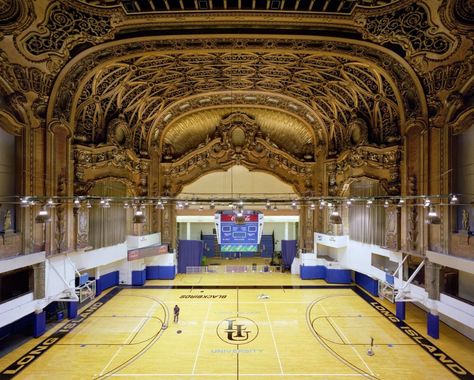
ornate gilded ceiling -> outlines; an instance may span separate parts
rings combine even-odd
[[[162,112],[173,103],[194,95],[221,92],[221,99],[229,99],[234,91],[245,91],[251,100],[253,92],[283,95],[307,105],[316,115],[325,131],[330,152],[340,152],[345,146],[347,126],[355,116],[369,125],[369,142],[376,144],[393,144],[399,140],[400,121],[404,118],[402,97],[389,74],[366,59],[351,57],[334,51],[331,55],[326,51],[312,52],[305,51],[291,52],[271,47],[279,45],[275,39],[243,39],[236,41],[229,40],[230,48],[216,50],[217,46],[226,40],[203,39],[204,49],[195,49],[195,53],[147,52],[109,60],[82,79],[79,89],[74,95],[77,100],[73,103],[70,123],[75,126],[76,138],[83,143],[104,143],[106,134],[107,122],[120,113],[124,114],[132,130],[136,153],[148,151],[151,136],[157,137],[154,129],[164,129],[157,120]],[[174,46],[196,43],[188,40],[169,40]],[[249,44],[264,44],[263,51],[247,48]],[[238,103],[227,100],[227,104],[238,107]],[[144,41],[141,45],[145,49],[151,41]],[[203,101],[201,107],[210,106]],[[294,104],[293,111],[301,107]],[[278,103],[272,107],[278,110]],[[273,106],[269,101],[267,107]]]
[[[306,12],[339,13],[343,14],[351,12],[356,6],[371,7],[385,5],[399,0],[340,0],[336,1],[326,0],[319,1],[303,0],[190,0],[186,1],[180,0],[80,0],[83,2],[91,5],[113,7],[121,6],[126,12],[132,14],[136,13],[190,11],[218,11],[235,10],[258,11],[291,11]]]
[[[245,154],[235,151],[227,156],[234,160],[248,160],[249,165],[257,165],[261,146],[271,148],[272,154],[294,164],[283,164],[281,171],[301,165],[305,168],[313,160],[334,160],[361,146],[376,149],[397,148],[411,126],[446,125],[459,118],[458,109],[469,103],[473,85],[473,22],[471,2],[459,0],[423,1],[403,0],[188,0],[0,0],[0,121],[17,134],[25,129],[65,127],[74,144],[94,149],[112,145],[130,150],[134,160],[163,159],[165,148],[172,147],[171,158],[178,170],[187,170],[197,158],[188,156],[192,150],[223,145],[216,133],[216,128],[237,112],[259,137],[245,140]],[[212,156],[216,164],[221,164],[219,154]]]

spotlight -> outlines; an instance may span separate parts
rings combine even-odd
[[[424,201],[424,207],[429,207],[431,203],[430,199],[428,198],[427,197]]]
[[[349,200],[346,201],[346,205],[349,206],[353,203],[352,202],[350,198]]]
[[[311,210],[314,210],[315,209],[315,205],[313,201],[310,206]]]
[[[47,206],[51,208],[55,208],[55,205],[53,199],[50,198],[47,202]]]
[[[73,204],[74,202],[74,208],[79,208],[80,206],[80,202],[79,198],[75,198]]]
[[[389,207],[389,202],[390,201],[386,200],[384,202],[384,207],[387,208]]]
[[[399,201],[398,206],[401,207],[405,204],[405,200],[400,198]]]
[[[27,198],[21,198],[20,203],[20,207],[21,207],[25,208],[30,206],[30,203]]]
[[[331,214],[329,220],[330,223],[335,224],[342,224],[342,219],[337,210],[334,210]]]
[[[141,224],[146,222],[146,218],[141,209],[137,209],[132,219],[132,222],[135,224]]]
[[[86,208],[91,208],[92,206],[89,200],[87,200],[86,204]]]
[[[441,220],[436,211],[433,205],[430,205],[427,220],[426,218],[426,223],[429,224],[437,225],[441,224]]]
[[[291,206],[294,210],[295,209],[297,208],[297,204],[296,201],[293,200]]]
[[[199,207],[199,211],[203,211],[203,207],[201,204]]]
[[[209,207],[210,209],[214,209],[215,207],[215,202],[212,200]]]
[[[35,222],[39,224],[49,222],[51,218],[46,209],[43,207],[35,218]]]
[[[266,209],[269,210],[271,209],[271,205],[269,200],[267,200],[266,203]]]
[[[367,199],[367,203],[366,207],[369,208],[370,208],[373,203],[373,200],[369,199],[368,201]]]
[[[128,209],[130,207],[128,202],[125,202],[123,206],[125,208],[123,209]]]
[[[458,203],[458,199],[456,195],[454,193],[451,197],[450,202],[450,204],[454,204]]]

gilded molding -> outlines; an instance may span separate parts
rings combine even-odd
[[[43,22],[37,27],[38,31],[31,31],[20,37],[19,44],[23,46],[26,52],[32,56],[34,60],[47,56],[57,56],[63,58],[68,57],[71,49],[75,46],[82,43],[88,43],[97,44],[113,38],[115,33],[112,24],[112,16],[99,15],[79,9],[70,5],[65,1],[60,0],[50,4],[46,11]]]

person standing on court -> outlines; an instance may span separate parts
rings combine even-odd
[[[175,305],[174,310],[174,323],[178,323],[179,317],[180,307],[179,309],[178,305]]]

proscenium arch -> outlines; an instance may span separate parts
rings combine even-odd
[[[224,52],[236,54],[250,50],[267,54],[277,52],[296,54],[313,54],[317,53],[323,56],[338,56],[349,57],[374,67],[382,74],[394,91],[397,101],[400,120],[400,135],[404,134],[404,128],[407,117],[427,117],[427,108],[421,85],[416,75],[412,69],[405,61],[390,50],[365,41],[357,41],[339,38],[301,36],[275,35],[262,36],[258,35],[251,35],[239,36],[239,41],[245,42],[238,46],[231,43],[236,37],[232,35],[226,35],[218,37],[214,35],[202,35],[198,41],[182,36],[150,37],[143,37],[106,43],[90,48],[79,54],[68,63],[59,74],[54,86],[47,113],[47,121],[64,116],[74,125],[76,116],[76,105],[86,81],[93,76],[95,71],[115,61],[152,52],[156,54],[176,54],[177,50],[169,45],[180,42],[181,52],[197,53]],[[414,99],[417,104],[414,115],[408,115],[407,103],[404,102],[400,87],[413,90]],[[286,40],[292,48],[277,49],[273,46],[269,47],[264,44],[269,40]],[[230,43],[230,47],[225,48],[215,48],[218,44],[226,41]],[[247,48],[244,43],[250,41],[259,47]],[[186,51],[186,44],[193,42],[193,47]],[[95,66],[94,70],[86,70],[86,66]],[[134,52],[127,52],[128,48]]]

